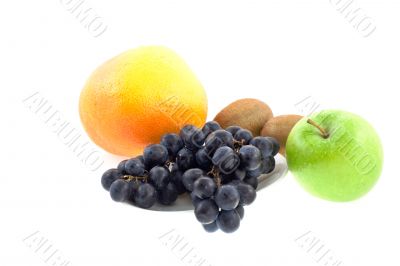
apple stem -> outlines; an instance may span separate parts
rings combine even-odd
[[[322,137],[326,139],[327,138],[329,137],[329,133],[326,132],[326,130],[316,123],[316,122],[309,118],[307,121],[307,123],[308,123],[314,126],[319,129],[319,130],[321,133]]]

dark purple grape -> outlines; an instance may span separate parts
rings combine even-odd
[[[145,171],[145,167],[143,163],[138,159],[137,158],[133,158],[126,161],[125,166],[125,171],[128,175],[137,176],[144,176]]]
[[[120,162],[117,167],[118,171],[123,175],[126,175],[127,174],[125,170],[125,163],[129,160],[124,160]]]
[[[175,185],[177,189],[179,195],[180,195],[186,192],[186,189],[183,184],[182,179],[183,174],[176,163],[173,163],[170,168],[170,179]]]
[[[117,202],[122,202],[128,200],[131,191],[130,190],[130,186],[128,182],[122,179],[118,179],[111,184],[110,189],[110,195],[113,200]]]
[[[217,219],[219,212],[218,206],[217,206],[213,200],[209,199],[204,199],[206,200],[203,200],[198,203],[197,204],[195,208],[195,215],[198,221],[203,224],[208,224],[213,222]]]
[[[197,204],[203,200],[203,199],[200,198],[195,195],[196,194],[191,193],[190,196],[193,206],[196,207]]]
[[[251,178],[255,177],[256,178],[260,176],[260,175],[264,173],[264,163],[261,163],[256,169],[252,170],[250,170],[246,171],[246,177],[244,178]]]
[[[234,152],[232,148],[225,146],[224,146],[217,149],[212,158],[212,161],[215,166],[219,169],[222,174],[228,175],[232,173],[238,168],[240,164],[240,160],[238,155]]]
[[[250,141],[250,145],[252,145],[256,147],[260,150],[261,153],[263,158],[266,158],[270,156],[273,156],[274,149],[274,145],[272,141],[269,138],[259,136],[254,138]]]
[[[156,166],[152,168],[149,173],[149,180],[154,186],[157,190],[160,190],[166,187],[170,181],[169,174],[170,176],[170,173],[165,167],[161,166]]]
[[[135,158],[141,161],[143,165],[145,164],[144,160],[144,156],[142,155],[138,155],[140,156],[136,156]]]
[[[242,218],[243,220],[244,214],[244,207],[242,205],[238,205],[238,206],[235,210],[239,215],[241,220]]]
[[[137,190],[142,183],[143,185],[143,182],[139,180],[135,179],[133,179],[128,182],[130,187],[130,195],[128,199],[128,203],[129,202],[133,204],[135,203],[134,197],[137,192]]]
[[[155,204],[157,197],[156,191],[155,189],[151,184],[147,183],[141,183],[134,194],[134,201],[136,205],[136,206],[147,209],[151,207]]]
[[[206,149],[209,154],[213,154],[219,147],[226,146],[233,148],[233,144],[234,140],[232,134],[226,131],[221,129],[222,130],[217,130],[213,132],[206,138],[205,145]]]
[[[157,192],[157,196],[158,202],[164,205],[170,205],[175,202],[178,197],[178,192],[176,186],[175,187],[174,183],[170,182],[166,187],[162,189]]]
[[[230,127],[226,128],[226,131],[230,132],[233,136],[240,130],[242,129],[241,127],[237,126],[228,126]]]
[[[202,177],[204,173],[201,169],[197,168],[193,168],[186,171],[184,173],[182,177],[182,180],[183,184],[188,191],[193,191],[193,187],[194,183],[198,178]]]
[[[163,166],[166,162],[168,159],[168,152],[167,148],[160,144],[154,144],[147,146],[144,151],[144,159],[145,165],[148,170],[154,167],[155,166]]]
[[[240,195],[240,200],[239,204],[242,205],[249,205],[254,202],[254,201],[256,197],[256,192],[254,188],[250,185],[246,183],[242,182],[237,182],[235,185],[236,188]]]
[[[205,148],[203,148],[197,151],[195,156],[196,158],[196,162],[198,167],[206,171],[208,171],[211,169],[212,165],[211,157],[210,156]]]
[[[231,148],[227,146],[221,146],[223,147],[219,147],[215,152],[212,158],[212,163],[217,166],[223,162],[225,158],[229,156],[229,155],[233,155],[235,153],[232,148]]]
[[[213,179],[209,177],[202,176],[195,181],[193,186],[193,190],[192,194],[193,194],[202,199],[211,198],[209,197],[213,196],[217,188],[217,186]]]
[[[195,167],[196,163],[195,162],[195,157],[192,151],[186,148],[183,148],[178,152],[176,161],[178,165],[179,169],[180,169],[183,171]]]
[[[245,129],[239,129],[234,136],[234,138],[238,141],[243,142],[244,145],[246,145],[252,140],[253,136],[251,132],[249,130]]]
[[[222,129],[218,122],[214,121],[210,121],[208,122],[203,126],[202,131],[204,134],[206,138],[210,133],[211,133],[217,130]]]
[[[263,161],[263,173],[266,174],[271,173],[275,168],[275,161],[274,157],[271,156],[266,158]]]
[[[205,136],[203,132],[199,129],[192,125],[186,125],[186,126],[182,128],[180,132],[180,136],[183,141],[185,145],[189,150],[196,151],[202,147],[204,143],[205,139]]]
[[[118,179],[122,178],[122,176],[118,169],[110,169],[105,172],[104,173],[101,178],[101,183],[104,189],[105,189],[108,191],[109,191],[111,184]]]
[[[232,185],[226,184],[228,185],[223,185],[219,187],[215,195],[215,201],[220,208],[224,210],[231,210],[235,209],[238,205],[240,201],[240,195],[236,188]]]
[[[280,149],[280,145],[278,141],[274,138],[270,137],[264,137],[267,139],[272,143],[273,147],[272,157],[273,156],[274,156],[278,153]]]
[[[223,180],[225,180],[224,183],[228,182],[226,181],[239,180],[243,180],[246,176],[246,171],[239,168],[232,173],[227,175],[222,175]]]
[[[206,232],[211,233],[216,232],[218,230],[218,226],[216,221],[213,222],[209,224],[202,224],[202,225]]]
[[[183,148],[184,144],[180,136],[176,134],[172,133],[168,134],[165,134],[162,138],[160,144],[167,148],[168,152],[170,158],[175,158],[179,150],[180,150]]]
[[[258,185],[258,177],[252,177],[250,178],[245,178],[243,181],[248,184],[252,186],[255,189],[257,189]]]
[[[241,147],[239,151],[240,162],[241,164],[241,168],[248,170],[253,170],[257,168],[261,163],[261,154],[260,150],[256,147],[251,145],[246,145],[242,147]]]
[[[217,220],[217,224],[220,230],[226,233],[231,233],[235,231],[239,228],[240,224],[240,217],[238,213],[234,210],[228,210],[230,211],[222,210],[218,216]]]

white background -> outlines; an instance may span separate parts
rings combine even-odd
[[[49,248],[73,265],[192,265],[161,236],[174,229],[171,234],[180,235],[193,250],[191,254],[205,259],[212,265],[324,265],[324,261],[316,261],[321,252],[309,251],[301,236],[307,233],[324,245],[321,249],[327,251],[343,265],[399,265],[400,257],[398,252],[400,233],[399,225],[400,179],[397,171],[399,142],[398,132],[399,106],[398,102],[400,55],[399,49],[400,3],[393,0],[359,0],[353,4],[370,17],[377,29],[368,37],[364,37],[330,0],[174,1],[85,1],[101,18],[107,30],[97,38],[67,9],[66,1],[5,1],[0,7],[0,73],[1,155],[0,202],[1,206],[0,235],[0,265],[52,265],[52,260],[45,262],[46,254],[31,239],[47,239],[53,246]],[[300,113],[297,103],[309,96],[324,109],[331,108],[342,109],[360,114],[374,125],[382,139],[385,151],[385,165],[380,181],[366,197],[351,203],[332,203],[312,197],[299,186],[290,174],[278,182],[259,192],[255,203],[248,207],[239,231],[233,234],[206,234],[196,221],[192,212],[151,212],[112,202],[100,184],[101,170],[93,172],[56,136],[40,116],[32,112],[23,101],[37,91],[85,136],[80,124],[77,105],[80,91],[87,77],[99,64],[124,50],[146,44],[159,44],[168,46],[176,51],[187,61],[204,85],[209,96],[209,119],[233,100],[245,97],[257,98],[269,103],[275,114]],[[112,167],[121,159],[100,151],[105,163],[103,168]]]

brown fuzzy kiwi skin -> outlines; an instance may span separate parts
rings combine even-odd
[[[303,116],[297,115],[281,115],[275,117],[271,119],[266,123],[261,131],[261,136],[266,136],[273,137],[278,140],[281,147],[279,153],[285,156],[285,147],[288,136],[290,132],[294,126],[299,120],[303,118]]]
[[[214,120],[220,124],[222,128],[226,128],[230,126],[239,126],[252,132],[253,136],[259,136],[261,130],[267,121],[269,121],[273,116],[271,108],[265,103],[256,99],[246,98],[235,101],[227,106],[217,114]]]

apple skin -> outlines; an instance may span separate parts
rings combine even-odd
[[[305,190],[318,197],[328,200],[342,202],[356,200],[370,191],[377,181],[381,173],[383,165],[383,150],[380,139],[373,127],[365,120],[359,116],[351,113],[339,110],[327,110],[313,114],[310,118],[323,128],[330,135],[325,139],[318,128],[308,123],[306,117],[300,120],[294,127],[288,137],[286,147],[286,156],[289,169]]]

